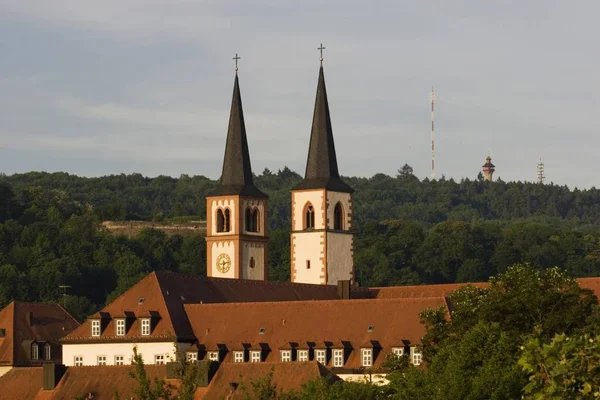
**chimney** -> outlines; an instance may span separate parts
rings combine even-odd
[[[350,281],[348,280],[338,280],[338,286],[337,284],[338,293],[338,297],[341,299],[350,299]]]
[[[33,326],[33,312],[29,311],[26,316],[27,320],[27,322],[30,327]]]
[[[61,364],[45,363],[43,366],[43,390],[54,390],[62,378],[66,370],[65,366]]]

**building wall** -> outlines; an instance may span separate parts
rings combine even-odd
[[[292,282],[318,284],[325,284],[325,263],[324,244],[325,232],[315,232],[307,231],[292,233],[291,243],[292,251],[292,266],[291,277]],[[310,260],[310,269],[307,268],[307,260]]]
[[[159,354],[163,354],[175,361],[175,344],[172,342],[156,342],[154,343],[105,343],[83,344],[67,344],[63,345],[63,364],[67,366],[74,366],[75,356],[83,356],[83,361],[84,365],[97,365],[97,356],[106,356],[107,365],[114,365],[116,355],[123,355],[125,364],[130,364],[133,356],[133,347],[137,346],[138,353],[142,355],[145,364],[154,364],[154,357]],[[178,350],[183,351],[189,347],[189,344],[178,344]],[[169,361],[167,357],[166,361]]]
[[[354,267],[353,260],[353,235],[348,233],[344,233],[328,232],[326,241],[327,245],[327,284],[334,285],[340,280],[352,280]]]
[[[223,278],[237,278],[236,273],[237,254],[235,241],[231,240],[227,241],[215,241],[210,244],[209,255],[207,269],[209,269],[209,276]],[[216,265],[219,254],[227,254],[231,261],[229,270],[223,273],[218,270]]]
[[[13,368],[12,366],[1,366],[0,369],[0,376],[4,375],[5,374]]]
[[[242,244],[242,278],[247,279],[262,280],[266,279],[265,275],[266,257],[266,253],[267,243],[251,242],[244,241]],[[255,262],[255,267],[250,269],[250,258],[253,257]]]
[[[305,191],[296,191],[292,192],[292,231],[298,231],[303,230],[304,218],[304,209],[307,203],[310,202],[314,208],[315,212],[315,229],[325,229],[325,202],[324,198],[325,194],[325,190],[321,189]]]
[[[328,229],[334,229],[334,212],[336,204],[340,202],[342,206],[344,214],[344,222],[343,226],[344,230],[348,230],[352,229],[352,201],[351,194],[347,193],[344,193],[328,191],[326,192],[327,200],[327,207],[326,214],[328,226]]]

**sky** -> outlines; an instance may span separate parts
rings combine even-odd
[[[240,54],[239,78],[253,169],[255,173],[288,167],[302,174],[305,167],[319,66],[319,44],[323,42],[325,75],[340,173],[349,176],[393,175],[407,162],[421,179],[431,175],[429,92],[436,87],[436,174],[456,179],[476,177],[489,152],[502,180],[535,181],[538,158],[543,157],[547,181],[585,189],[597,185],[596,156],[600,149],[599,1],[505,0],[355,1],[213,0],[0,0],[0,172],[59,171],[88,176],[138,172],[148,176],[189,174],[218,178],[221,170],[234,77],[234,54]]]

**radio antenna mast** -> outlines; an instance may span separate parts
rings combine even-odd
[[[434,113],[435,95],[434,88],[432,87],[430,100],[431,98],[431,179],[434,180],[436,175],[435,172],[435,134],[434,119],[435,121]]]

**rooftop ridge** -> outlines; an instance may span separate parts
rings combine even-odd
[[[377,302],[386,303],[422,303],[429,302],[432,300],[438,300],[441,302],[446,302],[446,296],[429,296],[425,297],[408,297],[386,298],[352,299],[336,299],[314,300],[299,300],[283,301],[261,302],[226,303],[190,303],[184,304],[185,308],[209,307],[214,308],[236,308],[242,306],[251,306],[255,308],[262,307],[269,307],[271,308],[275,306],[280,307],[294,305],[302,306],[320,304],[363,304],[372,304]]]

